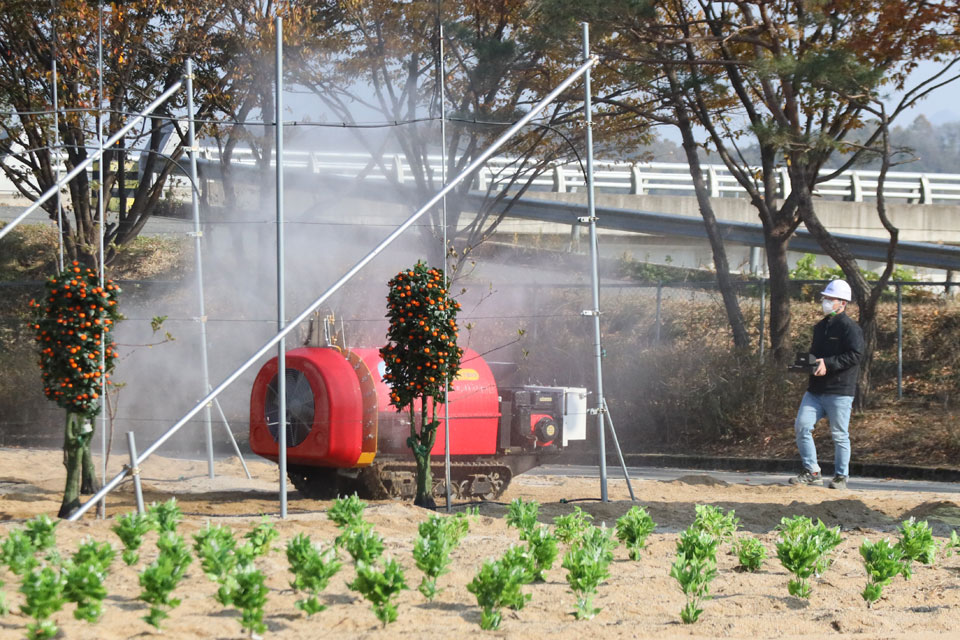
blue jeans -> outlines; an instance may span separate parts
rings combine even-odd
[[[854,397],[823,394],[813,394],[806,391],[801,402],[795,422],[796,441],[804,468],[813,473],[820,473],[814,441],[812,434],[815,424],[826,415],[829,421],[835,452],[834,459],[835,475],[849,476],[849,463],[851,450],[848,430],[851,411]]]

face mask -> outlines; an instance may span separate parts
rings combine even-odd
[[[827,315],[833,314],[834,312],[833,305],[834,307],[834,301],[823,299],[822,304],[823,313]]]

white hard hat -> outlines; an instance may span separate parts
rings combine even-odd
[[[851,301],[851,289],[848,283],[843,280],[838,279],[829,282],[826,288],[821,293],[821,295],[844,300],[848,302]]]

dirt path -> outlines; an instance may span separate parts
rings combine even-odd
[[[276,523],[281,536],[276,549],[257,564],[268,574],[267,637],[288,638],[346,637],[460,637],[470,634],[539,640],[547,635],[568,638],[898,638],[955,637],[960,622],[960,557],[940,558],[934,567],[917,567],[910,582],[899,578],[884,590],[884,598],[869,610],[859,595],[866,580],[858,548],[864,538],[892,537],[899,521],[911,515],[928,519],[939,537],[960,525],[960,510],[953,495],[886,491],[848,492],[781,486],[729,485],[700,473],[669,482],[641,481],[633,483],[638,498],[659,525],[641,561],[631,563],[622,547],[617,549],[610,579],[602,585],[594,603],[603,609],[592,621],[577,622],[570,613],[575,602],[558,561],[543,584],[527,586],[533,600],[520,612],[506,611],[500,632],[481,632],[476,601],[465,588],[484,559],[497,555],[519,540],[503,519],[505,505],[483,504],[466,540],[456,551],[453,571],[439,580],[444,591],[430,604],[415,589],[421,577],[410,556],[417,526],[430,513],[406,503],[386,501],[370,504],[366,515],[386,541],[387,554],[401,561],[411,588],[399,597],[399,620],[382,630],[367,604],[345,586],[355,573],[348,565],[336,576],[322,598],[330,608],[308,619],[295,608],[283,545],[301,530],[328,545],[337,533],[325,514],[330,502],[301,500],[292,492],[288,520]],[[238,461],[218,463],[218,479],[208,480],[204,462],[155,459],[146,463],[143,476],[148,501],[176,497],[187,517],[180,530],[189,536],[211,519],[245,533],[266,513],[276,513],[276,467],[270,463],[252,462],[253,481],[244,478]],[[718,576],[699,623],[687,626],[678,622],[684,596],[668,573],[675,551],[676,533],[691,524],[696,504],[706,503],[737,511],[743,532],[761,538],[772,557],[756,575],[735,572],[736,558],[721,548]],[[58,452],[0,449],[0,535],[38,513],[56,514],[64,477]],[[829,525],[841,525],[845,536],[831,568],[815,583],[809,603],[787,595],[787,574],[773,555],[779,518],[798,514],[821,518]],[[520,476],[501,500],[539,500],[544,524],[578,505],[608,526],[631,506],[624,482],[610,480],[610,502],[560,502],[597,496],[596,479]],[[95,626],[72,619],[72,604],[55,616],[66,637],[107,639],[158,636],[143,620],[136,571],[116,561],[107,582],[109,594],[103,619]],[[243,638],[236,611],[222,609],[213,598],[215,587],[194,562],[177,593],[184,601],[167,622],[162,638]],[[57,530],[60,552],[69,553],[87,536],[118,543],[107,522],[88,518],[78,523],[61,523]],[[16,612],[21,601],[13,574],[0,573],[12,613],[0,618],[0,638],[22,638],[25,617]],[[129,483],[109,498],[108,516],[134,508]],[[149,535],[138,570],[155,556],[154,534]]]

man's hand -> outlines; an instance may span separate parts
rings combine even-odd
[[[813,373],[814,376],[823,376],[827,373],[826,366],[822,358],[818,358],[816,361],[817,366]]]

